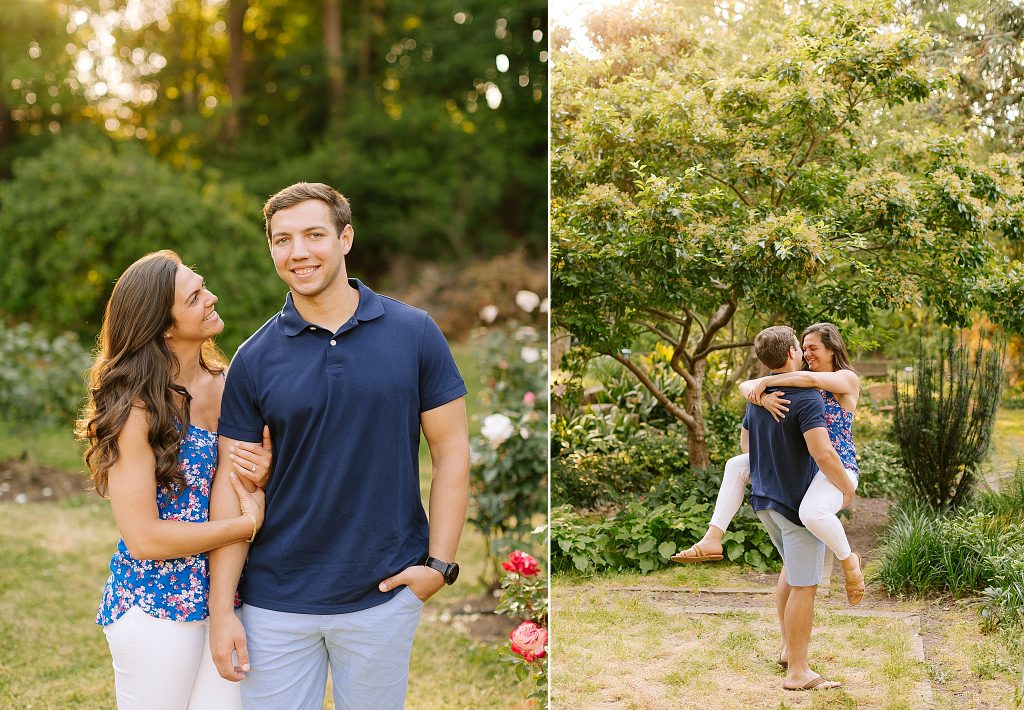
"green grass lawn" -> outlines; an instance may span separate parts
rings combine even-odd
[[[104,636],[94,620],[109,560],[119,537],[107,502],[93,496],[81,496],[54,503],[0,504],[0,708],[72,708],[89,710],[113,707],[113,672]],[[486,550],[482,536],[467,524],[460,547],[461,580],[453,587],[445,587],[429,602],[414,644],[407,707],[417,709],[529,708],[530,682],[519,683],[509,665],[497,662],[495,647],[478,643],[444,623],[432,619],[429,612],[481,593]],[[70,430],[32,431],[32,435],[0,428],[0,459],[25,457],[41,465],[71,471],[85,470]],[[476,411],[475,392],[480,381],[467,344],[453,348],[471,394],[467,401],[471,413]],[[429,457],[424,446],[421,458],[421,489],[429,491]],[[324,708],[334,707],[329,697]]]
[[[1021,639],[1005,634],[981,634],[976,611],[961,604],[932,600],[891,600],[861,609],[853,616],[841,598],[818,597],[810,653],[813,668],[827,677],[844,682],[843,688],[825,693],[799,694],[782,690],[784,674],[777,666],[778,634],[772,595],[749,596],[696,594],[635,591],[639,587],[663,589],[751,588],[771,586],[769,581],[732,564],[678,565],[648,575],[556,576],[552,585],[552,707],[561,710],[614,707],[632,710],[670,708],[874,708],[915,710],[922,706],[926,679],[936,708],[951,710],[967,707],[1008,708],[1023,666]],[[915,655],[915,635],[923,637],[924,661]]]
[[[101,630],[93,623],[110,556],[119,537],[106,501],[86,496],[54,503],[0,504],[0,657],[0,708],[81,708],[86,710],[112,707],[113,679],[108,650]],[[516,680],[509,666],[497,663],[493,647],[478,643],[438,621],[430,621],[425,614],[413,648],[408,708],[508,708],[521,706],[531,688]],[[483,539],[473,530],[467,529],[459,552],[464,574],[459,584],[444,589],[427,605],[438,609],[482,590],[479,580],[483,567]]]

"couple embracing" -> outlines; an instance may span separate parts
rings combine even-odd
[[[849,356],[836,326],[821,322],[805,329],[801,343],[789,326],[770,326],[755,337],[754,353],[771,374],[740,385],[749,402],[741,430],[741,450],[745,453],[728,460],[711,523],[705,536],[695,545],[673,557],[673,561],[689,563],[722,559],[722,536],[742,503],[747,482],[751,487],[751,503],[784,562],[776,591],[777,610],[782,640],[779,662],[787,674],[783,687],[788,690],[819,690],[839,687],[839,683],[818,675],[809,667],[808,651],[817,585],[821,582],[825,546],[832,550],[843,567],[849,604],[857,605],[865,595],[860,555],[852,551],[837,513],[852,501],[859,474],[852,438],[853,417],[859,394],[859,378],[850,367]]]
[[[79,429],[95,489],[108,496],[121,535],[98,615],[112,653],[118,710],[321,709],[329,666],[336,708],[397,709],[404,706],[411,647],[424,602],[459,575],[455,559],[468,501],[469,449],[463,383],[442,333],[426,313],[378,294],[348,276],[345,261],[355,239],[348,201],[331,186],[300,182],[272,196],[264,207],[267,244],[278,275],[289,289],[283,308],[240,347],[229,368],[212,340],[224,327],[205,281],[169,250],[143,256],[119,277],[106,308],[88,401]],[[428,521],[420,499],[418,452],[422,430],[433,462]]]

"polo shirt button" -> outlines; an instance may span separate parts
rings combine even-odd
[[[336,344],[336,340],[331,339],[330,344],[331,346],[335,346]]]
[[[316,327],[311,325],[309,329],[312,331],[315,331],[316,329]]]

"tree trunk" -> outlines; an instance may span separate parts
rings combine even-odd
[[[227,137],[229,141],[234,141],[241,133],[241,112],[244,99],[245,83],[245,68],[243,52],[244,35],[243,31],[244,17],[248,7],[248,0],[230,0],[228,12],[228,23],[230,50],[228,73],[228,86],[231,99],[231,110],[227,117],[226,123]]]
[[[10,115],[10,108],[0,97],[0,152],[4,151],[16,144],[18,137],[17,133],[18,125]],[[0,178],[5,179],[12,178],[11,165],[8,161],[8,164],[0,163]]]
[[[370,6],[371,0],[360,0],[360,23],[361,29],[358,74],[360,83],[365,83],[370,77],[371,51],[374,28],[374,21]]]
[[[342,29],[343,21],[340,0],[323,0],[323,38],[326,67],[329,83],[329,111],[331,116],[336,122],[340,122],[344,115],[345,91],[345,81],[343,61]]]
[[[693,382],[689,383],[685,391],[685,410],[692,417],[692,421],[686,422],[688,429],[688,448],[691,467],[703,470],[708,468],[710,464],[706,435],[706,427],[703,415],[703,393],[707,363],[705,359],[698,359],[693,362],[690,372],[693,378]]]

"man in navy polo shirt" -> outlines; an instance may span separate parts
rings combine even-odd
[[[812,690],[838,687],[839,683],[825,679],[811,670],[807,656],[817,584],[820,584],[825,545],[801,524],[799,514],[800,504],[818,469],[844,493],[844,508],[852,499],[854,488],[828,436],[823,401],[817,390],[806,388],[785,388],[787,415],[778,422],[762,407],[748,404],[741,434],[741,446],[750,452],[751,503],[769,534],[784,563],[777,587],[777,608],[782,638],[781,662],[788,666],[784,688],[791,690]],[[801,361],[801,348],[794,331],[786,326],[774,326],[761,331],[755,338],[754,349],[758,359],[773,373],[798,371]],[[768,388],[769,394],[779,388]]]
[[[251,544],[237,543],[211,552],[211,650],[221,676],[241,682],[245,708],[321,708],[330,666],[336,708],[401,708],[404,704],[411,646],[423,603],[459,573],[455,560],[468,502],[469,450],[463,383],[442,333],[425,312],[377,294],[346,273],[345,259],[354,237],[348,200],[326,184],[298,183],[275,194],[264,206],[267,235],[276,270],[289,289],[283,309],[242,345],[231,363],[221,406],[218,474],[213,481],[211,519],[238,515],[238,500],[230,501],[228,473],[236,441],[259,441],[264,424],[269,426],[274,452],[273,472],[266,489],[266,518]],[[421,427],[433,460],[428,520],[420,500],[418,454]],[[237,617],[232,609],[236,586],[244,603]]]

